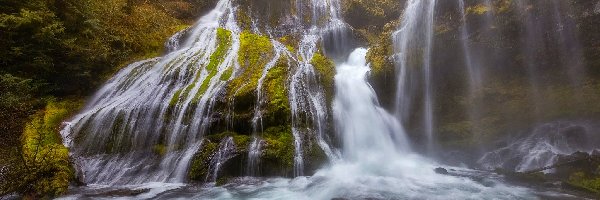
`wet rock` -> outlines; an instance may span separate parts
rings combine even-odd
[[[87,197],[131,197],[139,195],[145,193],[149,192],[151,190],[146,188],[147,189],[120,189],[103,192],[95,194],[91,194],[85,196]]]
[[[441,174],[445,175],[449,174],[448,170],[444,168],[440,167],[439,167],[434,170],[437,174]]]

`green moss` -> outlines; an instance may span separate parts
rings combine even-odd
[[[37,196],[57,196],[63,194],[67,191],[69,184],[74,177],[74,171],[70,164],[68,149],[62,145],[61,138],[59,132],[60,123],[81,107],[82,101],[64,101],[58,102],[51,100],[46,107],[45,111],[34,115],[32,120],[26,127],[22,136],[23,150],[23,154],[29,173],[24,181],[31,183],[32,191]]]
[[[194,181],[205,181],[205,180],[209,173],[208,168],[210,164],[210,160],[218,148],[218,143],[212,142],[209,140],[204,140],[201,148],[196,154],[193,159],[188,173],[190,179]]]
[[[568,179],[568,184],[575,187],[587,190],[594,193],[600,194],[600,178],[595,178],[586,176],[583,172],[579,172],[570,176],[569,181]]]
[[[388,23],[385,27],[385,31],[381,35],[377,36],[372,36],[368,37],[371,44],[366,56],[367,60],[370,64],[371,69],[374,76],[381,76],[388,73],[392,72],[394,69],[394,65],[392,61],[387,58],[394,53],[391,36],[392,33],[398,25],[398,21]],[[368,34],[369,30],[365,30],[367,36]]]
[[[270,39],[268,37],[254,34],[248,31],[243,31],[240,36],[240,49],[238,55],[238,61],[241,66],[241,74],[234,78],[229,85],[228,93],[230,97],[237,95],[247,95],[253,92],[256,87],[257,87],[258,81],[262,75],[262,72],[267,63],[272,59],[274,55],[273,46]]]
[[[165,145],[161,144],[158,144],[154,145],[152,149],[155,154],[162,156],[166,155],[167,151],[167,147]]]
[[[232,137],[236,146],[236,152],[246,152],[251,140],[250,136],[246,135],[242,135],[234,132],[227,131],[217,134],[208,135],[203,142],[202,146],[198,152],[197,152],[192,160],[192,163],[190,167],[189,176],[191,180],[198,181],[204,181],[208,174],[208,168],[210,164],[212,157],[218,150],[219,145],[222,140],[228,137]]]
[[[177,90],[171,99],[169,105],[170,107],[174,107],[179,101],[180,96],[183,91],[184,90],[181,89]]]
[[[205,68],[208,73],[208,75],[203,81],[198,92],[194,96],[191,103],[196,104],[198,101],[207,90],[210,85],[211,80],[218,74],[218,66],[224,61],[226,53],[231,45],[231,31],[221,28],[217,28],[217,36],[218,44],[216,50],[211,54],[210,59],[208,64]],[[180,95],[176,94],[177,98],[187,97],[191,91],[196,85],[201,77],[201,73],[198,73],[194,79],[192,84],[186,87]],[[171,102],[177,103],[177,101],[172,99]]]
[[[294,164],[294,153],[295,151],[293,135],[292,135],[290,127],[282,126],[277,127],[271,127],[265,130],[264,134],[264,138],[266,142],[266,148],[265,146],[263,157],[267,160],[274,161],[280,164],[281,167],[292,168]]]
[[[286,83],[288,75],[288,64],[285,58],[279,60],[277,64],[270,70],[265,79],[264,87],[267,92],[268,100],[266,118],[271,118],[266,121],[275,122],[280,122],[275,124],[281,125],[286,124],[287,119],[289,118],[288,116],[291,111],[289,104],[287,84]]]
[[[233,68],[229,67],[231,68],[229,68],[224,72],[223,73],[220,78],[221,81],[227,81],[232,77],[233,73]]]
[[[334,84],[334,77],[336,73],[336,71],[335,66],[332,60],[319,53],[315,53],[311,61],[311,63],[313,66],[318,72],[323,82],[323,83],[326,87],[333,86]]]
[[[482,4],[476,4],[478,5],[468,7],[466,10],[467,13],[471,14],[482,15],[490,11],[490,8]]]

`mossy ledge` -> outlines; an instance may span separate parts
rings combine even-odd
[[[205,138],[202,145],[192,160],[189,172],[190,180],[198,182],[214,181],[207,178],[211,172],[209,168],[212,159],[219,150],[219,146],[222,141],[232,137],[236,146],[234,156],[224,163],[218,173],[217,183],[224,183],[229,178],[247,175],[246,168],[242,167],[247,165],[248,148],[254,134],[264,142],[258,174],[262,176],[289,177],[293,175],[295,150],[291,124],[291,110],[289,100],[289,81],[290,71],[295,63],[293,59],[283,54],[268,71],[262,83],[262,105],[259,109],[262,116],[262,122],[256,133],[253,132],[252,121],[255,110],[258,81],[262,77],[265,66],[275,58],[275,51],[271,38],[244,30],[240,35],[240,45],[238,61],[240,68],[234,73],[225,70],[224,74],[231,73],[231,77],[222,81],[228,81],[226,89],[220,97],[214,109],[215,117],[210,129]],[[311,62],[319,79],[328,93],[333,94],[335,68],[333,61],[320,53],[316,53]],[[319,166],[327,161],[320,147],[312,142],[309,136],[304,136],[302,147],[311,165]],[[291,53],[296,51],[291,46],[287,46]]]

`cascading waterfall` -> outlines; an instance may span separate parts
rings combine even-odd
[[[345,161],[355,162],[367,159],[373,162],[377,162],[384,159],[388,156],[396,156],[400,153],[405,152],[409,152],[410,148],[404,130],[395,118],[378,105],[378,101],[374,91],[370,85],[366,82],[367,74],[370,70],[366,63],[366,49],[357,49],[351,54],[349,59],[346,63],[342,64],[337,67],[336,83],[336,98],[333,104],[334,114],[338,130],[343,141],[343,157]]]
[[[396,50],[396,59],[398,76],[398,80],[396,98],[396,114],[403,123],[408,123],[410,116],[408,114],[415,110],[415,106],[421,106],[422,108],[422,130],[426,138],[427,151],[431,151],[433,147],[434,128],[433,108],[434,104],[433,93],[431,65],[433,42],[433,31],[436,0],[410,0],[406,2],[406,6],[400,27],[394,34],[394,42]],[[423,100],[421,105],[415,102],[420,95]],[[422,88],[423,94],[419,93],[418,87]],[[421,69],[420,73],[417,69]]]
[[[235,10],[229,0],[220,0],[214,10],[199,20],[194,27],[186,31],[187,40],[181,41],[182,33],[177,34],[167,44],[172,52],[162,57],[134,63],[121,71],[104,86],[90,101],[82,113],[73,118],[62,132],[66,145],[71,147],[72,153],[80,159],[80,165],[85,183],[92,183],[112,185],[119,184],[136,184],[148,182],[184,182],[189,161],[201,144],[203,134],[207,127],[215,95],[221,92],[225,84],[221,77],[226,70],[232,70],[235,74],[237,53],[239,46],[239,29],[236,24],[234,16]],[[217,34],[219,26],[232,32],[231,38],[218,38]],[[211,59],[211,55],[218,51],[222,51],[222,59]]]
[[[396,103],[392,113],[382,107],[374,90],[367,80],[371,71],[366,59],[368,50],[364,48],[351,49],[346,47],[348,26],[341,18],[339,0],[310,0],[311,24],[302,28],[297,51],[293,51],[269,35],[274,52],[261,69],[261,75],[257,82],[251,122],[250,142],[237,146],[235,137],[226,135],[214,144],[214,153],[210,155],[205,181],[216,182],[229,161],[238,155],[238,150],[247,147],[247,158],[242,161],[243,175],[261,176],[261,159],[268,145],[263,135],[263,116],[267,100],[265,83],[271,70],[281,62],[287,62],[289,74],[286,80],[291,117],[291,132],[293,139],[293,179],[246,177],[222,187],[210,185],[196,195],[182,194],[184,198],[207,199],[246,199],[250,198],[323,199],[342,198],[357,199],[445,199],[450,196],[457,199],[536,199],[531,190],[502,184],[502,177],[489,172],[444,166],[414,153],[422,151],[407,138],[408,127],[424,136],[421,141],[428,155],[436,152],[436,84],[434,74],[434,48],[436,0],[408,0],[397,31],[393,35],[394,56],[397,73]],[[114,186],[145,184],[153,182],[183,183],[192,158],[205,144],[217,98],[226,92],[227,82],[243,71],[238,61],[241,31],[236,22],[236,8],[230,0],[220,0],[214,10],[200,19],[194,27],[176,34],[165,45],[169,53],[163,56],[134,63],[119,72],[92,98],[82,113],[74,117],[61,133],[78,162],[86,183]],[[581,150],[582,144],[573,144],[561,133],[578,125],[544,124],[528,137],[486,154],[478,163],[489,169],[508,166],[520,171],[543,167],[557,160],[559,156]],[[574,32],[566,30],[574,24],[562,17],[565,8],[555,0],[550,22],[539,22],[526,9],[528,1],[517,2],[527,23],[523,41],[524,65],[530,68],[532,91],[541,88],[537,71],[540,52],[529,46],[548,45],[548,39],[560,39],[561,70],[567,70],[566,65],[582,66],[577,58],[568,59],[568,51],[577,57],[583,56]],[[473,98],[488,82],[485,55],[469,39],[476,26],[469,24],[466,0],[458,0],[461,24],[458,30],[467,77],[468,98]],[[312,63],[313,57],[323,51],[336,59],[335,94],[331,107],[316,68]],[[309,177],[304,177],[307,140],[315,140],[331,162]],[[480,118],[481,103],[466,107],[470,120]],[[487,10],[483,25],[488,33],[495,23],[492,12]],[[580,84],[580,68],[567,72],[573,86]],[[547,25],[558,32],[544,39],[539,38]],[[251,31],[260,34],[261,28],[255,19],[251,19]],[[339,150],[330,137],[329,132],[334,132],[341,143]],[[298,13],[307,7],[303,0],[297,0]],[[435,167],[448,168],[446,175],[436,174]],[[294,16],[297,24],[303,24],[302,16]],[[493,7],[491,0],[484,0],[483,5]],[[590,152],[595,148],[588,144],[584,150]],[[348,59],[340,63],[340,54]],[[328,52],[326,45],[335,50]]]
[[[322,1],[318,0],[311,1],[313,10],[313,25],[304,35],[300,42],[297,55],[299,63],[291,78],[289,96],[292,114],[292,132],[295,139],[294,145],[296,150],[294,159],[295,170],[294,174],[298,176],[303,174],[303,153],[302,149],[303,135],[316,135],[317,143],[329,158],[331,160],[335,160],[340,154],[334,149],[329,146],[328,137],[325,133],[328,119],[328,114],[325,96],[323,89],[319,84],[314,67],[311,63],[312,59],[318,48],[318,43],[322,36],[326,34],[339,31],[344,28],[343,24],[339,18],[339,2],[335,0]],[[316,20],[326,15],[330,16],[328,22],[323,26],[319,26]],[[310,127],[303,126],[303,124],[310,124]]]

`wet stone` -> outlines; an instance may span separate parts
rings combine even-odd
[[[434,171],[438,174],[442,174],[446,175],[448,174],[448,170],[444,168],[440,167],[436,168]]]

